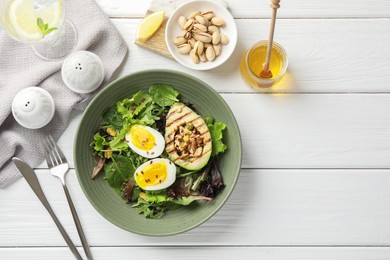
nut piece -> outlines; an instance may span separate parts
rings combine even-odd
[[[216,32],[217,30],[219,33],[219,28],[218,27],[214,25],[210,25],[208,28],[208,31],[212,34]]]
[[[188,41],[188,43],[191,45],[192,49],[197,41],[193,38],[190,38]]]
[[[216,58],[216,55],[213,47],[211,46],[209,46],[206,50],[206,56],[207,60],[212,61]]]
[[[213,33],[212,36],[212,44],[215,45],[219,43],[221,39],[221,33],[220,35],[219,31],[217,31]]]
[[[191,51],[191,47],[190,44],[183,44],[179,46],[178,47],[178,52],[181,54],[187,54]]]
[[[205,25],[201,24],[197,24],[199,23],[195,24],[194,23],[193,31],[196,32],[207,32],[208,29]]]
[[[213,45],[214,50],[217,57],[221,55],[222,51],[222,47],[221,44],[216,44],[218,45]]]
[[[180,16],[178,20],[178,23],[181,29],[184,29],[184,27],[187,21],[187,18],[183,16]]]
[[[198,56],[195,52],[194,49],[190,51],[190,56],[194,63],[197,64],[201,61],[200,60]]]
[[[176,38],[175,36],[174,42],[176,46],[178,46],[182,44],[187,43],[187,39],[186,39],[182,36],[177,36]]]
[[[220,27],[224,27],[225,23],[224,20],[218,17],[214,17],[211,19],[211,23],[216,26]]]
[[[205,52],[203,50],[202,54],[199,55],[199,59],[203,62],[206,62],[207,60]]]
[[[221,40],[220,40],[223,45],[225,45],[229,42],[229,38],[224,34],[221,34]]]
[[[194,19],[195,17],[196,16],[201,14],[202,13],[198,10],[191,12],[189,16],[188,15],[188,19]]]
[[[183,28],[184,30],[189,31],[192,29],[195,21],[194,19],[189,19],[185,24]]]
[[[212,19],[215,15],[213,11],[211,10],[209,11],[203,12],[201,15],[208,20]]]
[[[209,21],[205,18],[202,16],[199,15],[195,16],[196,21],[201,24],[204,25],[208,26],[209,25]]]
[[[204,32],[196,34],[194,36],[196,40],[206,43],[210,43],[212,40],[212,36],[210,34],[206,33],[202,33]]]
[[[204,46],[203,42],[199,41],[197,41],[194,46],[193,48],[195,53],[199,55],[201,55],[202,54],[204,50]]]

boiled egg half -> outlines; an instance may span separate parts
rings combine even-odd
[[[157,158],[148,161],[139,166],[136,170],[134,174],[134,178],[139,187],[144,190],[151,191],[164,189],[170,186],[175,182],[176,178],[176,168],[174,164],[170,160],[161,158]]]
[[[164,138],[161,133],[154,129],[150,127],[142,125],[136,124],[131,126],[128,132],[125,136],[125,138],[130,148],[136,153],[146,158],[155,158],[161,155],[164,150],[165,146],[165,142]]]

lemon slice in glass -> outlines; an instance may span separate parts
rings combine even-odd
[[[55,1],[54,3],[46,7],[42,7],[36,10],[34,8],[33,0],[15,0],[12,4],[9,10],[10,24],[13,28],[18,37],[28,40],[36,41],[41,40],[43,36],[37,24],[37,18],[40,17],[46,23],[51,27],[57,27],[62,19],[62,0]]]
[[[152,14],[143,19],[139,25],[136,34],[136,40],[141,41],[145,41],[149,39],[160,27],[163,21],[164,21],[165,13],[164,11],[160,11]]]

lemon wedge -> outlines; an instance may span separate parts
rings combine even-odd
[[[148,16],[141,21],[138,27],[136,34],[136,40],[141,41],[145,41],[149,39],[160,27],[163,21],[164,21],[165,13],[164,11],[158,11]]]
[[[34,9],[33,0],[15,0],[12,4],[9,10],[10,24],[18,37],[23,39],[36,41],[37,40],[41,40],[43,36],[37,24],[37,18],[40,17],[46,23],[51,27],[57,27],[61,21],[62,17],[62,0],[55,1],[52,5],[38,9]]]

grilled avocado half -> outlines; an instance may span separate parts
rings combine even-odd
[[[171,107],[167,115],[165,133],[166,151],[168,154],[170,159],[176,164],[188,170],[198,170],[204,167],[208,162],[210,158],[212,150],[212,142],[209,130],[204,120],[190,108],[182,103],[174,103]]]

